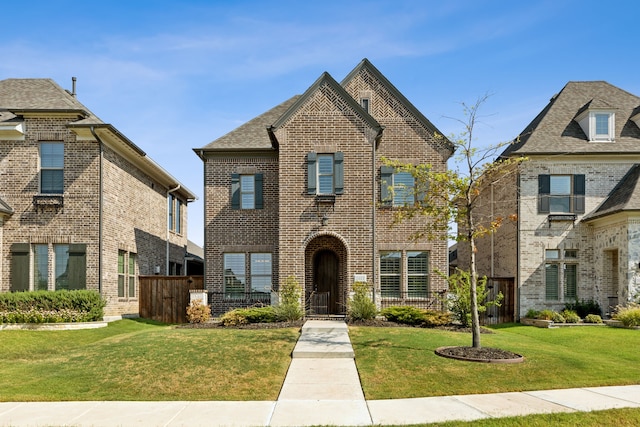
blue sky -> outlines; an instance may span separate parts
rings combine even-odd
[[[512,140],[569,80],[604,80],[640,96],[637,24],[640,14],[640,3],[629,1],[558,0],[552,1],[419,0],[413,1],[304,1],[123,0],[99,1],[33,0],[20,7],[4,8],[0,49],[0,78],[51,78],[70,90],[72,76],[77,76],[77,98],[104,121],[113,125],[199,196],[199,200],[189,205],[189,239],[203,244],[203,165],[191,149],[203,146],[294,95],[302,93],[326,70],[339,82],[366,56],[409,100],[447,136],[461,132],[460,124],[451,118],[462,118],[461,102],[471,103],[488,92],[491,96],[481,107],[482,122],[476,127],[477,145],[492,144]]]

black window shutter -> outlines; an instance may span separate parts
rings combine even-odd
[[[343,194],[344,190],[344,152],[336,152],[334,155],[334,190],[335,194]]]
[[[86,244],[71,244],[69,247],[68,272],[69,286],[69,290],[86,289]]]
[[[255,201],[254,205],[255,209],[263,209],[264,204],[263,199],[263,173],[259,173],[254,175],[255,185]]]
[[[585,213],[585,174],[573,175],[574,206],[574,213]]]
[[[380,200],[383,205],[392,205],[392,192],[393,178],[394,168],[389,166],[381,166],[380,171],[380,177],[381,175],[380,184]]]
[[[30,252],[29,244],[16,243],[11,246],[11,291],[29,291],[29,250]]]
[[[307,155],[307,166],[308,170],[307,179],[307,194],[316,194],[316,190],[317,186],[316,181],[316,172],[317,152],[309,152]]]
[[[240,175],[235,173],[231,175],[231,209],[240,209]]]
[[[538,175],[538,198],[539,202],[538,207],[538,213],[549,213],[550,211],[549,201],[550,187],[550,175],[546,174]]]

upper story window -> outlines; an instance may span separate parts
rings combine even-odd
[[[368,98],[362,98],[360,101],[360,103],[363,109],[368,113],[369,113],[370,109],[370,99]]]
[[[315,152],[309,152],[307,155],[307,164],[308,168],[307,179],[307,194],[325,195],[342,194],[344,190],[344,168],[343,164],[344,156],[342,152],[328,153],[319,154]]]
[[[576,118],[582,129],[590,141],[595,142],[611,142],[615,140],[615,114],[613,111],[599,110],[587,110]]]
[[[64,194],[64,143],[54,142],[41,142],[40,147],[40,194]]]
[[[231,179],[231,205],[232,209],[263,209],[263,174],[258,173],[256,174],[232,174]]]
[[[177,198],[174,194],[169,194],[168,199],[168,229],[177,233],[181,233],[181,216],[182,204],[181,200]]]
[[[383,205],[396,207],[403,206],[409,206],[415,204],[417,200],[424,198],[424,190],[417,191],[415,179],[411,173],[402,171],[397,171],[392,167],[386,166],[382,166],[380,171],[381,175],[381,179],[380,198]]]
[[[552,175],[542,174],[538,176],[538,213],[585,213],[585,175]]]

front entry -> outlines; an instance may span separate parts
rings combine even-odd
[[[339,261],[338,256],[334,251],[324,249],[317,252],[314,257],[314,267],[313,274],[314,292],[320,295],[326,295],[327,310],[329,314],[339,314],[338,304],[339,290]]]

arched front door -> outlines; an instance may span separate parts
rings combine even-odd
[[[338,307],[339,285],[339,259],[337,254],[330,250],[325,249],[317,252],[314,257],[314,291],[319,294],[328,293],[327,306],[328,314],[335,314],[339,313]]]

